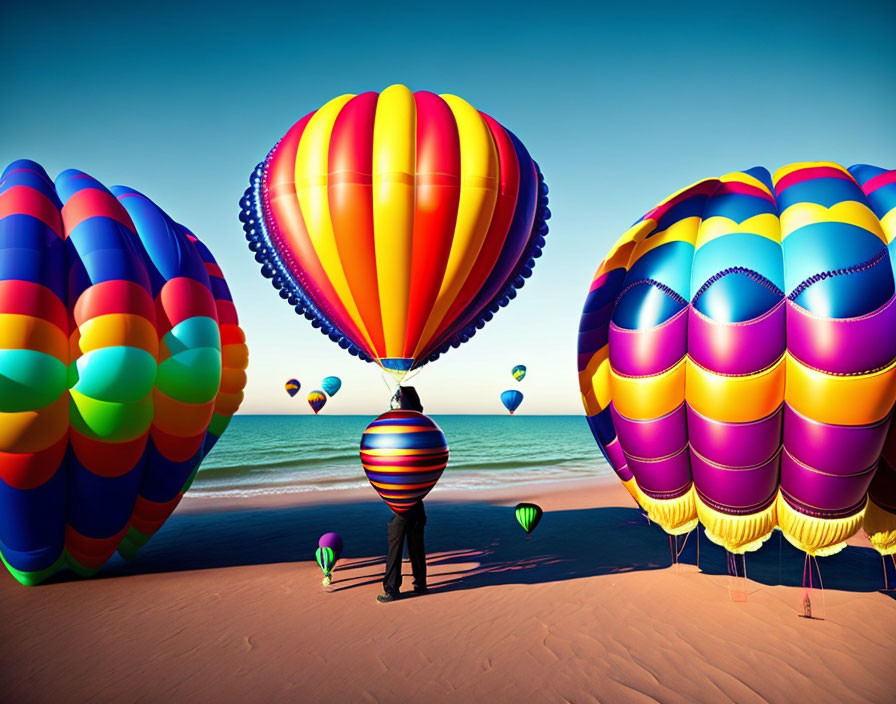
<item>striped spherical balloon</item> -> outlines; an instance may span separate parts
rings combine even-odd
[[[409,509],[418,501],[424,498],[435,485],[447,465],[449,453],[445,436],[436,423],[422,413],[404,410],[394,410],[381,415],[370,424],[362,435],[360,450],[362,464],[368,479],[383,500],[396,512],[403,512]]]

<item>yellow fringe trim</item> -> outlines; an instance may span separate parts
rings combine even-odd
[[[730,553],[739,554],[758,550],[771,535],[777,523],[777,514],[775,502],[761,512],[748,515],[731,515],[722,513],[708,506],[696,495],[696,507],[698,516],[705,529],[706,536],[710,541],[723,547]]]
[[[823,519],[807,516],[796,511],[787,504],[780,492],[776,500],[778,523],[786,539],[797,548],[812,556],[829,556],[837,553],[846,547],[845,541],[856,533],[862,525],[865,512],[865,507],[854,515],[845,518],[833,519]]]
[[[640,504],[639,497],[639,491],[636,482],[634,478],[630,479],[630,480],[622,482],[624,487],[626,488],[632,497],[636,502]]]
[[[670,535],[680,535],[688,533],[695,528],[698,522],[695,501],[695,490],[693,486],[682,496],[672,499],[653,499],[642,492],[633,479],[632,481],[637,492],[635,497],[638,502],[647,513],[650,520],[658,524]]]
[[[881,555],[889,555],[896,554],[896,516],[869,500],[867,504],[864,519],[864,530],[873,546]]]

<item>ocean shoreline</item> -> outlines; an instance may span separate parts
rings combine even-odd
[[[380,501],[373,488],[368,485],[355,488],[316,490],[258,494],[243,496],[204,495],[187,492],[178,508],[178,512],[191,513],[205,511],[213,512],[230,510],[338,504],[349,502]],[[426,503],[450,503],[461,504],[482,502],[497,505],[509,505],[528,500],[527,496],[543,497],[592,489],[600,490],[621,485],[614,476],[596,476],[588,478],[569,478],[537,480],[499,486],[441,489],[438,484],[426,498]],[[517,500],[513,499],[514,494],[521,497]]]

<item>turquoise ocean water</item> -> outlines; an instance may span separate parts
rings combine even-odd
[[[360,436],[372,417],[362,416],[236,416],[219,442],[203,463],[189,494],[194,497],[245,496],[335,490],[368,486],[359,458]],[[432,416],[446,434],[450,450],[449,464],[437,487],[447,489],[495,488],[512,483],[549,482],[558,480],[614,475],[600,453],[582,416],[518,416],[447,415]]]

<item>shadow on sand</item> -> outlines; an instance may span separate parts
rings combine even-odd
[[[432,501],[427,503],[428,524],[426,540],[431,574],[437,575],[432,591],[467,589],[504,584],[533,584],[641,570],[662,569],[672,564],[668,537],[634,508],[611,507],[547,512],[529,540],[514,518],[513,508],[486,504],[455,504]],[[116,577],[139,574],[312,560],[320,533],[337,530],[345,540],[345,569],[333,585],[334,591],[378,583],[382,568],[390,512],[380,501],[280,508],[178,512],[129,564],[116,557],[97,577]],[[883,575],[880,557],[873,549],[850,546],[839,554],[819,560],[825,588],[869,593],[883,589]],[[801,585],[804,556],[776,532],[760,551],[747,555],[748,578],[763,585]],[[727,575],[726,552],[699,534],[700,569],[707,574]],[[678,559],[683,563],[696,564],[697,533],[691,534]]]

